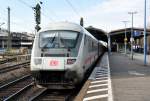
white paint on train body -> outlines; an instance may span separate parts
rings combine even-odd
[[[77,24],[66,22],[59,22],[57,23],[53,23],[51,24],[46,28],[42,30],[38,33],[35,36],[32,52],[31,57],[31,71],[36,81],[41,84],[46,81],[47,82],[54,83],[58,83],[58,82],[62,84],[67,82],[71,83],[76,84],[80,83],[83,79],[86,72],[102,53],[101,44],[99,44],[99,41],[81,26]]]

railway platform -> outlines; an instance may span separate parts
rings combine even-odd
[[[98,63],[92,72],[90,76],[87,81],[86,81],[84,85],[77,96],[76,97],[74,101],[113,101],[112,94],[111,84],[110,73],[109,62],[108,53],[105,53],[102,58]]]
[[[88,79],[82,88],[79,93],[76,97],[74,101],[150,101],[150,67],[149,54],[147,57],[148,59],[147,66],[144,66],[143,61],[143,55],[141,54],[134,54],[134,58],[132,61],[129,55],[127,55],[120,53],[111,53],[108,57],[108,53],[105,53],[101,60],[97,65]]]
[[[150,101],[150,67],[149,62],[147,66],[144,66],[143,61],[143,55],[141,54],[134,54],[134,58],[132,61],[129,55],[128,55],[117,53],[113,53],[109,56],[110,61],[111,75],[112,84],[113,94],[114,101]]]

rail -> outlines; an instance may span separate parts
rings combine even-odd
[[[36,93],[38,94],[34,96],[28,101],[37,101],[35,100],[42,101],[40,100],[49,101],[70,101],[72,96],[72,90],[56,90],[46,89],[47,88],[43,89],[44,90],[39,93]]]
[[[21,61],[30,60],[31,56],[31,54],[28,54],[24,55],[20,55],[9,57],[7,57],[0,61],[0,64],[4,64],[10,62],[17,61],[15,62]]]
[[[8,66],[1,68],[0,69],[0,73],[3,73],[8,72],[12,70],[14,70],[20,68],[29,66],[30,62],[31,61],[27,61],[25,62],[20,63],[13,65]]]
[[[33,85],[32,78],[31,80],[31,75],[27,75],[25,76],[24,76],[18,79],[8,83],[4,85],[0,86],[0,100],[5,101],[7,101],[13,98],[13,96],[15,96],[32,85]]]
[[[4,101],[8,101],[12,99],[12,100],[17,96],[23,92],[25,90],[33,86],[34,84],[32,81],[31,83],[21,89],[7,98],[5,99],[4,100]]]

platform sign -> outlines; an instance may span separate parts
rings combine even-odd
[[[141,35],[141,32],[139,31],[134,30],[134,32],[133,36],[136,37]]]

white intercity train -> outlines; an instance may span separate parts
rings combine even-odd
[[[53,23],[48,26],[40,31],[35,35],[31,57],[31,71],[34,78],[37,84],[45,86],[54,87],[64,87],[62,88],[72,87],[82,82],[85,76],[85,74],[91,67],[96,61],[101,54],[103,53],[103,49],[101,48],[104,48],[103,44],[92,35],[85,29],[81,26],[77,24],[68,22],[56,22],[58,23]]]

